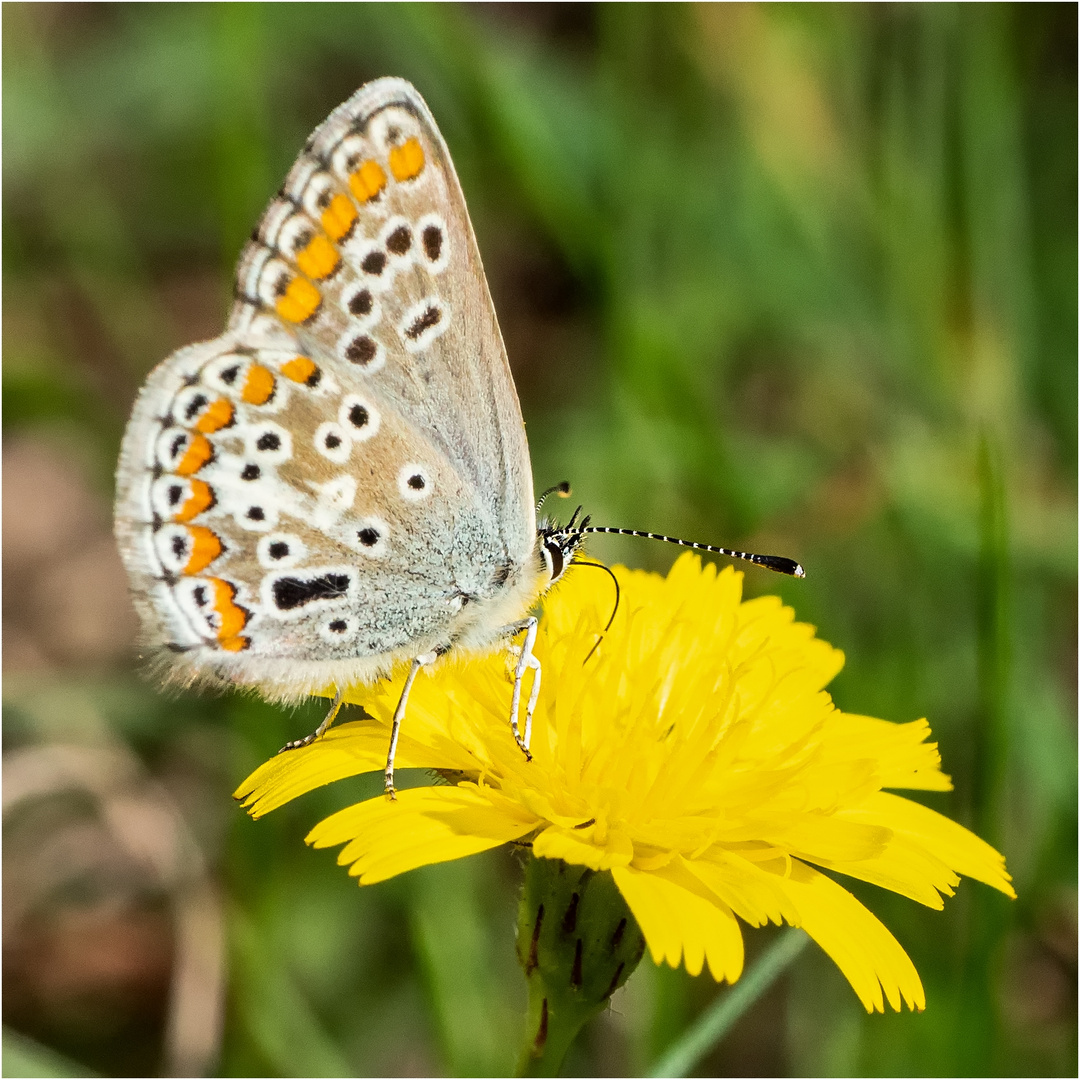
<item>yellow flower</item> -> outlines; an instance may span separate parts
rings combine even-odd
[[[844,659],[772,596],[741,600],[742,575],[729,568],[719,572],[687,553],[667,576],[615,568],[623,594],[617,617],[598,649],[589,657],[612,606],[612,583],[600,574],[578,569],[547,597],[535,650],[544,668],[529,762],[517,747],[507,721],[510,686],[506,656],[497,654],[419,676],[409,701],[396,764],[442,770],[455,784],[402,790],[395,803],[380,796],[340,811],[316,826],[306,839],[317,848],[345,844],[337,859],[362,885],[513,841],[531,840],[534,854],[611,872],[655,958],[698,975],[706,962],[714,978],[734,982],[743,968],[743,942],[737,918],[753,926],[784,921],[803,928],[834,959],[868,1011],[925,1007],[923,987],[910,958],[883,924],[824,870],[868,881],[939,910],[964,874],[1014,896],[1002,856],[960,824],[885,789],[950,790],[925,719],[903,724],[839,712],[825,689]],[[273,758],[236,791],[256,818],[317,786],[384,766],[390,721],[404,676],[349,697],[376,719],[340,725],[306,748]]]

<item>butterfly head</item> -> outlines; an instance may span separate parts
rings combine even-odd
[[[578,507],[565,526],[560,526],[548,520],[541,521],[537,533],[539,553],[541,559],[550,576],[549,585],[558,581],[572,562],[577,551],[583,542],[590,519],[587,515],[578,523],[578,516],[582,507]]]

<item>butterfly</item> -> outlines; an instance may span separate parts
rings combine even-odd
[[[513,647],[513,685],[507,710],[513,736],[526,756],[542,670],[534,654],[536,602],[568,569],[588,532],[617,532],[671,540],[655,534],[590,526],[588,519],[540,524],[520,406],[460,184],[435,120],[417,91],[403,79],[383,78],[365,85],[315,129],[238,261],[233,308],[222,336],[176,351],[152,372],[134,404],[118,463],[115,532],[148,650],[168,677],[186,684],[204,682],[254,687],[270,700],[294,700],[335,687],[335,703],[311,742],[334,720],[346,688],[384,678],[400,663],[410,665],[392,727],[385,777],[386,792],[393,797],[393,757],[410,690],[418,671],[448,653]],[[690,544],[743,558],[801,576],[792,561]],[[523,681],[533,673],[523,724],[520,720]]]

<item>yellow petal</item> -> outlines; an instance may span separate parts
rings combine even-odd
[[[813,811],[808,811],[798,816],[790,818],[781,829],[767,824],[756,834],[762,839],[786,850],[795,855],[815,862],[821,859],[845,861],[869,859],[879,855],[884,851],[892,836],[891,830],[882,824],[859,828],[857,822],[847,820],[837,815],[828,815]]]
[[[835,861],[824,859],[810,859],[818,865],[896,892],[936,910],[943,909],[942,896],[952,896],[960,878],[943,862],[920,845],[913,844],[904,837],[895,835],[886,851],[879,857],[858,861]]]
[[[911,1009],[925,1009],[925,995],[917,971],[904,950],[883,924],[852,895],[829,878],[805,864],[792,860],[789,875],[778,879],[798,910],[801,926],[834,961],[848,980],[868,1012],[884,1012],[883,996],[894,1010],[900,1011],[902,998]]]
[[[614,867],[612,873],[617,885],[640,926],[655,962],[677,967],[684,955],[686,969],[690,975],[698,975],[707,959],[711,975],[718,981],[734,982],[741,974],[744,956],[741,932],[731,910],[718,899],[709,900],[704,890],[687,882],[679,868],[668,867],[657,871],[645,872],[629,867]]]
[[[1016,895],[1005,867],[1004,857],[992,847],[969,830],[941,814],[917,803],[888,792],[877,792],[861,807],[848,811],[848,816],[870,823],[887,823],[899,836],[930,853],[956,873],[984,882],[1012,898]]]
[[[752,925],[759,926],[771,922],[779,925],[783,920],[797,925],[798,915],[796,909],[774,875],[766,872],[737,854],[718,847],[709,850],[702,858],[685,860],[688,870],[730,907],[742,919]]]
[[[389,742],[389,730],[375,721],[361,721],[330,728],[325,734],[310,745],[278,754],[257,769],[238,786],[233,797],[241,801],[255,819],[311,790],[343,778],[384,769]],[[455,768],[459,766],[441,760],[428,748],[403,735],[398,748],[396,764],[400,768]]]
[[[609,831],[604,845],[598,845],[559,827],[549,826],[533,840],[533,852],[536,857],[557,858],[573,864],[584,865],[598,871],[629,864],[634,855],[634,845],[623,832]]]
[[[952,789],[951,778],[941,771],[941,758],[936,744],[924,741],[932,734],[926,719],[900,724],[880,719],[837,711],[828,722],[828,745],[831,753],[841,752],[845,758],[868,758],[878,762],[878,785],[882,787],[948,791]]]
[[[399,792],[395,800],[380,796],[341,810],[314,827],[305,840],[317,848],[347,843],[337,858],[340,865],[351,864],[349,872],[363,884],[375,883],[420,866],[451,860],[491,848],[521,837],[535,829],[536,820],[508,815],[503,807],[495,807],[474,785],[451,787],[414,788]]]

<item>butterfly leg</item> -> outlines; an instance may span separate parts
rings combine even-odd
[[[405,712],[408,698],[415,678],[420,668],[434,662],[445,650],[435,649],[414,659],[404,685],[393,717],[390,741],[384,775],[385,781],[385,794],[393,801],[396,797],[393,780],[394,774],[394,763],[401,725]]]
[[[510,716],[510,723],[515,740],[529,761],[532,756],[529,748],[533,715],[538,700],[541,676],[541,664],[532,651],[537,633],[537,620],[534,616],[529,618],[509,628],[512,636],[524,630],[526,634],[524,643],[521,647],[516,664]],[[523,737],[520,730],[518,718],[523,678],[527,669],[534,671],[532,687],[526,708],[526,716]]]
[[[321,737],[334,721],[341,707],[343,699],[343,688],[338,687],[332,707],[327,715],[314,732],[301,739],[288,742],[281,749],[279,753],[309,745]]]

